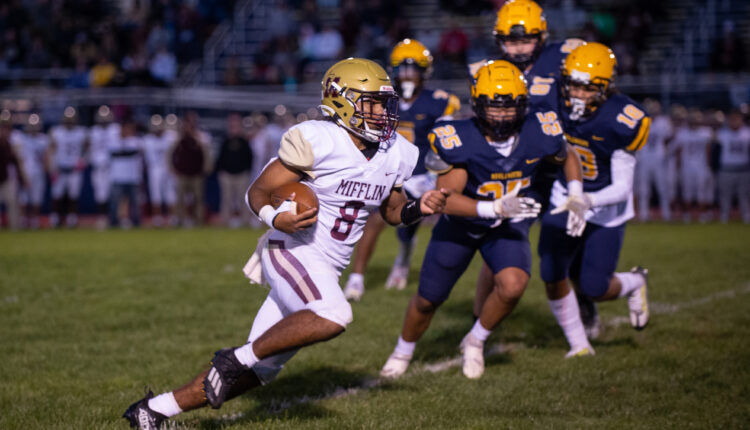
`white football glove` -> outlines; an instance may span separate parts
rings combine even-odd
[[[517,197],[521,187],[517,185],[511,192],[498,199],[494,200],[493,205],[494,211],[499,218],[536,218],[539,214],[541,210],[541,204],[537,203],[533,198],[527,197]]]
[[[562,205],[557,207],[549,213],[553,215],[568,211],[568,215],[566,231],[569,236],[576,237],[581,237],[586,225],[585,213],[591,206],[590,198],[584,193],[569,193],[567,201]]]

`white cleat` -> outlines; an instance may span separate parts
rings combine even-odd
[[[589,340],[593,340],[597,339],[600,335],[601,331],[601,327],[600,318],[598,313],[592,317],[590,321],[587,321],[587,324],[584,324],[584,328],[586,335]]]
[[[573,348],[565,355],[565,359],[587,356],[591,356],[595,355],[595,352],[591,345],[586,345],[581,347]]]
[[[484,342],[477,339],[470,333],[465,336],[460,345],[460,348],[463,356],[462,361],[462,369],[465,376],[470,379],[477,379],[481,377],[485,370],[483,351]]]
[[[640,266],[637,266],[631,269],[631,273],[640,274],[643,278],[643,285],[629,294],[628,301],[629,313],[631,324],[636,330],[641,330],[645,328],[649,321],[650,315],[647,296],[648,280],[648,270]]]
[[[394,379],[398,378],[404,374],[408,368],[408,367],[413,356],[401,354],[394,351],[389,357],[381,370],[380,375],[382,378]]]
[[[385,289],[393,289],[402,290],[406,287],[409,270],[409,266],[394,265],[388,277],[385,285]]]
[[[360,301],[365,291],[365,287],[363,281],[359,279],[354,279],[350,276],[343,291],[346,299],[351,301],[358,302]]]

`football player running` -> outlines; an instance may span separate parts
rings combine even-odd
[[[287,131],[282,138],[277,158],[268,163],[247,194],[249,206],[271,229],[260,241],[255,255],[260,254],[259,272],[248,270],[252,279],[264,278],[271,286],[270,292],[255,318],[248,341],[244,346],[217,351],[209,368],[183,387],[154,397],[152,393],[130,406],[124,416],[132,425],[145,429],[157,429],[169,416],[208,405],[217,409],[227,400],[253,387],[271,382],[289,359],[302,347],[338,336],[352,320],[351,308],[338,284],[341,271],[347,264],[368,216],[377,209],[389,224],[412,224],[425,215],[441,212],[447,198],[442,191],[430,190],[418,200],[407,199],[402,184],[410,177],[417,160],[418,149],[396,133],[398,98],[384,69],[370,60],[351,58],[337,63],[328,70],[322,81],[322,109],[328,120],[303,122]],[[295,205],[287,201],[275,209],[271,206],[271,193],[280,186],[302,180],[318,195],[319,207],[296,213]]]
[[[613,84],[616,62],[615,56],[609,48],[599,43],[589,43],[575,49],[564,61],[560,91],[554,87],[545,94],[534,94],[531,98],[540,97],[537,106],[559,106],[567,139],[581,158],[583,169],[583,195],[580,191],[581,183],[572,183],[561,176],[554,184],[551,197],[551,210],[543,216],[538,251],[541,258],[541,276],[545,283],[550,306],[571,347],[567,357],[593,354],[580,317],[576,295],[571,291],[570,279],[581,293],[595,301],[604,301],[627,297],[632,327],[641,330],[649,321],[647,298],[647,271],[639,266],[626,273],[615,272],[624,236],[626,221],[634,216],[632,188],[636,162],[635,155],[647,141],[651,121],[642,108],[625,95],[615,92]],[[564,211],[585,211],[586,224],[572,224]]]
[[[533,0],[512,0],[504,4],[498,12],[493,32],[496,43],[501,53],[500,58],[512,63],[523,72],[532,96],[536,92],[543,92],[560,77],[560,66],[568,54],[574,49],[585,42],[579,38],[570,38],[560,42],[548,43],[547,23],[542,8]],[[537,170],[533,189],[529,194],[541,203],[544,212],[548,204],[552,185],[559,171],[559,166],[552,163],[543,162]],[[478,279],[474,308],[475,317],[478,317],[485,299],[491,292],[494,284],[492,270],[484,263]],[[474,75],[473,71],[486,62],[485,60],[469,65],[470,73]],[[536,98],[532,97],[530,101],[532,110]]]
[[[454,191],[447,199],[444,214],[435,227],[424,258],[418,290],[409,303],[400,337],[394,350],[381,371],[381,376],[393,378],[402,375],[407,369],[417,342],[426,330],[437,308],[444,302],[478,250],[493,273],[494,288],[484,303],[477,321],[462,342],[464,376],[478,379],[484,372],[483,344],[491,332],[516,306],[528,283],[531,267],[531,253],[527,232],[542,206],[524,194],[533,184],[534,173],[543,159],[553,160],[563,165],[565,176],[571,183],[580,183],[582,173],[580,159],[566,142],[555,111],[527,113],[528,93],[523,76],[519,69],[507,61],[500,60],[491,62],[479,69],[471,89],[474,118],[456,121],[437,122],[429,137],[434,152],[427,161],[430,168],[439,173],[436,186]],[[580,187],[570,191],[582,199]]]
[[[433,58],[428,49],[418,41],[411,39],[405,39],[397,44],[390,56],[390,71],[399,97],[399,125],[396,131],[417,147],[419,151],[419,156],[411,178],[403,185],[408,198],[418,199],[424,192],[435,188],[435,176],[427,171],[424,165],[424,158],[429,149],[427,134],[438,118],[450,116],[460,109],[460,102],[456,96],[443,91],[424,88],[424,83],[431,74]],[[367,220],[362,237],[355,250],[353,268],[345,287],[344,292],[347,299],[359,301],[365,290],[363,274],[374,251],[378,237],[386,225],[382,217],[376,213]],[[385,285],[386,289],[395,288],[401,290],[406,286],[413,246],[413,242],[419,222],[408,226],[396,228],[400,246],[399,251]]]

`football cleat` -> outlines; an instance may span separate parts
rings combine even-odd
[[[400,354],[394,351],[389,357],[380,372],[381,377],[391,379],[397,378],[403,375],[406,371],[413,356],[409,355]]]
[[[640,274],[643,278],[643,285],[630,293],[628,297],[628,303],[631,325],[637,330],[641,330],[645,328],[649,321],[650,315],[647,298],[648,278],[648,269],[638,266],[637,266],[631,269],[630,273]]]
[[[144,398],[134,403],[127,409],[122,417],[128,420],[131,428],[137,428],[140,430],[158,430],[167,419],[167,417],[159,413],[152,410],[148,405],[148,401],[155,396],[151,390],[149,390]]]
[[[364,294],[365,290],[364,281],[350,277],[347,282],[343,292],[344,292],[345,298],[350,301],[359,302]]]
[[[465,376],[470,379],[477,379],[481,377],[485,370],[483,350],[484,342],[477,339],[470,333],[463,338],[460,347],[463,356],[462,361],[462,371]]]
[[[238,361],[234,353],[235,348],[225,348],[216,352],[207,375],[203,382],[206,399],[213,409],[219,409],[227,398],[231,389],[236,383],[241,376],[250,369]]]
[[[385,289],[392,289],[403,290],[407,284],[407,280],[409,272],[409,267],[400,265],[394,264],[385,284]]]
[[[591,345],[587,345],[582,347],[572,348],[565,356],[566,359],[585,356],[591,356],[595,355],[595,352]]]
[[[596,303],[588,297],[581,294],[577,294],[577,298],[579,305],[581,321],[582,321],[587,338],[591,340],[596,339],[599,337],[601,330],[601,324]]]

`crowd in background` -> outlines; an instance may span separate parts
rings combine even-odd
[[[67,107],[59,124],[47,128],[39,114],[15,115],[8,111],[0,111],[0,198],[5,208],[5,226],[31,228],[78,225],[84,185],[90,184],[97,211],[84,217],[99,228],[140,226],[142,215],[146,215],[150,226],[190,226],[218,222],[230,227],[258,225],[243,202],[246,189],[268,160],[275,155],[283,132],[297,122],[317,117],[314,110],[294,115],[282,109],[271,115],[229,113],[221,133],[210,133],[201,128],[199,115],[191,110],[180,117],[155,115],[140,122],[127,114],[128,109],[116,109],[124,115],[116,120],[110,107],[102,106],[95,112],[91,127],[86,127],[75,108]],[[703,110],[674,105],[664,112],[658,102],[647,100],[645,104],[653,119],[649,141],[639,153],[634,187],[639,220],[653,219],[709,222],[716,219],[727,222],[736,201],[743,222],[750,223],[750,116],[748,110]],[[211,178],[217,185],[218,204],[213,212],[207,210]]]
[[[74,69],[74,73],[65,82],[65,87],[80,88],[139,84],[169,85],[177,76],[178,66],[201,56],[203,45],[217,24],[230,16],[235,0],[202,0],[188,1],[166,0],[118,2],[116,7],[109,1],[85,0],[7,0],[0,3],[0,71],[11,69],[38,69],[63,68]]]
[[[185,64],[202,56],[204,44],[218,23],[231,19],[236,0],[190,0],[118,1],[115,8],[111,2],[87,0],[10,0],[0,3],[0,70],[65,68],[74,70],[63,85],[73,88],[130,85],[172,85]],[[219,83],[224,85],[285,84],[293,88],[297,83],[315,81],[332,60],[350,56],[385,60],[391,47],[402,38],[413,37],[424,43],[436,56],[435,78],[464,78],[466,63],[496,55],[494,43],[482,18],[492,17],[505,1],[442,0],[440,5],[442,13],[434,18],[434,26],[413,28],[405,9],[416,6],[397,0],[279,0],[268,16],[266,40],[250,61],[239,55],[221,59],[227,65]],[[647,48],[647,39],[658,19],[666,14],[662,2],[636,1],[610,6],[602,4],[588,11],[575,0],[551,0],[544,4],[548,22],[554,22],[555,37],[578,37],[607,44],[617,54],[620,74],[639,74],[639,57]],[[744,71],[744,49],[734,21],[727,19],[723,24],[709,63],[712,71]],[[478,25],[469,28],[461,24],[475,17]]]

